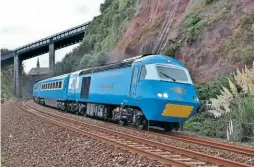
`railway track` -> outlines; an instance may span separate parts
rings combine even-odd
[[[248,156],[254,157],[254,147],[252,148],[244,146],[235,145],[212,140],[210,139],[205,139],[195,136],[191,136],[173,132],[167,132],[167,133],[157,130],[151,129],[151,131],[147,131],[146,133],[159,135],[162,137],[170,137],[171,139],[180,140],[182,141],[200,145],[218,149],[236,153]]]
[[[205,139],[195,136],[191,136],[178,133],[174,132],[166,132],[166,133],[163,131],[155,129],[151,129],[148,131],[138,131],[141,133],[151,134],[160,136],[161,137],[168,137],[168,138],[180,141],[196,144],[212,148],[214,148],[226,151],[232,152],[243,155],[254,157],[254,147],[252,148],[244,146],[235,145],[221,142],[212,140],[210,139]],[[133,127],[127,127],[135,130],[137,130]]]
[[[212,156],[206,155],[196,152],[168,145],[145,139],[141,138],[131,135],[111,130],[87,123],[79,121],[56,114],[42,110],[26,104],[26,100],[22,100],[17,102],[17,106],[30,114],[38,116],[44,120],[52,123],[66,128],[76,132],[90,137],[126,150],[133,152],[146,157],[150,159],[159,161],[163,163],[168,164],[175,166],[208,166],[212,167],[217,166],[225,166],[236,167],[247,166],[247,165],[232,161],[227,160],[220,158]]]
[[[189,136],[181,134],[171,133],[170,132],[170,137],[174,139],[179,140],[186,141],[191,143],[200,144],[206,146],[215,148],[220,149],[226,150],[232,152],[234,152],[240,154],[249,156],[254,157],[254,148],[247,147],[243,146],[241,146],[230,144],[219,142],[214,141],[209,139],[205,139],[194,136]]]
[[[140,133],[144,133],[149,134],[158,135],[162,137],[170,137],[170,139],[181,140],[179,141],[187,142],[204,146],[212,148],[214,148],[227,151],[236,153],[247,156],[254,157],[254,148],[247,147],[243,146],[236,145],[225,143],[220,142],[208,139],[204,139],[199,137],[193,136],[184,135],[184,134],[170,132],[166,133],[163,131],[156,130],[154,129],[150,129],[150,131],[139,131]],[[134,130],[138,130],[136,129],[131,126],[125,128],[130,128]]]

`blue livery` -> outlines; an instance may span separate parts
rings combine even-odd
[[[131,124],[136,124],[139,129],[149,128],[149,126],[157,126],[162,127],[166,130],[179,129],[181,124],[185,122],[190,117],[195,114],[200,104],[195,88],[188,70],[182,63],[171,57],[163,55],[145,55],[123,60],[122,62],[86,69],[63,75],[47,79],[39,82],[34,85],[33,94],[34,98],[38,103],[55,107],[65,111],[73,112],[92,117],[97,117],[117,121],[120,125]]]

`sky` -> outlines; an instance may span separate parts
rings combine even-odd
[[[46,37],[92,20],[96,16],[100,14],[99,8],[100,4],[104,2],[104,0],[21,0],[1,0],[0,3],[0,48],[14,49],[22,46],[36,41]],[[65,48],[60,49],[55,52],[55,58],[56,62],[61,61],[65,54],[71,51],[73,48],[78,46],[80,44],[76,44]],[[35,57],[28,60],[23,61],[25,68],[25,72],[29,72],[31,68],[36,67],[37,57]],[[40,67],[49,67],[48,52],[47,54],[38,56],[40,61]]]

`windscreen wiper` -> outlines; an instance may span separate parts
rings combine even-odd
[[[160,72],[161,74],[167,78],[168,78],[174,81],[175,82],[177,80],[173,78],[162,72]]]

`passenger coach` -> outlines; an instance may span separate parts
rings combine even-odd
[[[97,117],[108,120],[113,120],[119,122],[119,124],[124,125],[129,123],[136,124],[139,129],[144,129],[150,126],[157,126],[162,127],[166,130],[178,129],[180,123],[184,122],[194,114],[199,106],[199,102],[195,88],[187,68],[181,63],[175,59],[164,55],[144,55],[124,60],[121,62],[104,66],[91,68],[78,71],[68,74],[48,79],[35,84],[34,87],[39,86],[40,90],[34,90],[35,99],[39,99],[40,103],[56,107],[60,109],[88,116]],[[60,88],[58,84],[62,81]]]

